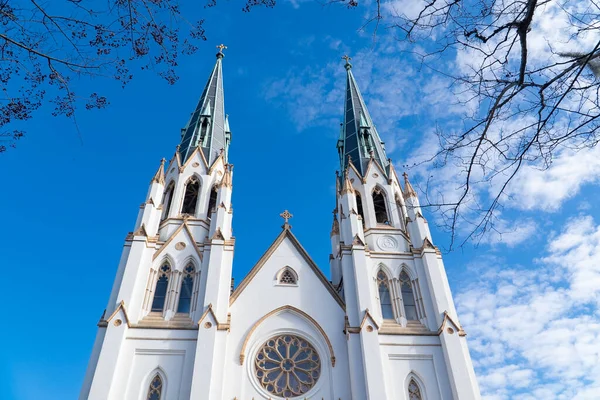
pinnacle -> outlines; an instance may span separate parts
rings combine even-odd
[[[416,191],[414,189],[410,183],[408,179],[408,175],[405,171],[403,174],[404,180],[404,184],[405,188],[403,193],[405,198],[412,197],[417,197]]]

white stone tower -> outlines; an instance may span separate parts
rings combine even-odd
[[[232,234],[232,166],[227,162],[231,135],[224,107],[221,46],[214,67],[199,102],[182,134],[181,143],[167,167],[163,159],[139,212],[134,231],[128,234],[108,305],[102,318],[79,399],[106,400],[277,400],[289,399],[332,400],[476,400],[480,397],[464,334],[458,321],[440,253],[433,242],[416,195],[405,174],[403,190],[357,87],[346,57],[347,83],[344,120],[338,145],[342,174],[337,176],[337,195],[331,239],[331,282],[326,278],[292,232],[287,210],[282,231],[234,291],[231,282],[234,241]]]
[[[151,181],[146,201],[141,205],[134,231],[127,236],[108,306],[98,325],[99,329],[81,393],[80,399],[138,399],[143,391],[138,385],[149,386],[156,375],[162,378],[162,398],[189,399],[195,360],[209,364],[212,358],[223,358],[223,337],[228,329],[228,310],[234,242],[231,229],[232,213],[231,202],[232,166],[226,161],[231,135],[227,116],[224,111],[224,98],[222,72],[222,46],[214,67],[197,106],[182,133],[181,143],[164,171],[164,159]],[[218,323],[212,350],[201,358],[194,357],[198,336],[198,320],[207,309]],[[201,375],[196,382],[210,389],[210,384]],[[155,365],[155,371],[148,376],[145,365]]]
[[[440,389],[441,397],[465,400],[480,397],[463,329],[459,324],[440,252],[433,244],[427,222],[422,214],[417,195],[404,173],[404,191],[391,160],[386,158],[384,145],[377,132],[352,73],[349,57],[345,57],[347,78],[344,120],[338,145],[342,174],[337,181],[338,193],[331,236],[332,252],[330,259],[332,283],[345,298],[350,378],[354,398],[387,399],[401,398],[397,392],[405,392],[413,380],[422,398],[437,398],[435,382]]]

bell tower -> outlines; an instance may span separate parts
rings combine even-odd
[[[374,399],[397,398],[393,394],[404,389],[394,387],[398,384],[385,376],[415,376],[414,387],[422,391],[437,391],[436,386],[450,386],[454,399],[468,400],[480,397],[464,333],[459,323],[440,252],[434,244],[415,191],[404,173],[404,189],[391,161],[386,157],[384,145],[371,118],[353,75],[349,57],[344,57],[347,74],[344,117],[337,146],[342,172],[336,178],[337,200],[331,234],[332,253],[330,260],[332,283],[343,297],[346,305],[346,327],[352,391],[357,398]]]
[[[168,164],[163,160],[151,180],[145,201],[141,204],[133,231],[127,235],[113,288],[105,311],[98,324],[98,332],[79,399],[137,399],[140,393],[155,393],[158,398],[191,398],[192,379],[199,367],[195,361],[210,365],[211,360],[224,356],[224,343],[220,337],[228,330],[229,300],[234,245],[231,202],[233,166],[229,164],[228,155],[231,133],[224,105],[222,62],[224,56],[221,45],[213,68],[198,103],[185,127],[181,131],[181,141]],[[218,327],[211,337],[199,337],[198,322],[208,311]],[[219,391],[212,381],[204,382],[205,373],[197,379],[205,391]],[[201,338],[203,346],[195,346]],[[137,387],[140,381],[144,387]]]

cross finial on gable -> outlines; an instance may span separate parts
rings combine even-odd
[[[288,222],[293,216],[288,210],[284,210],[284,212],[279,215],[284,219],[284,225],[281,227],[285,229],[290,229],[291,227]]]

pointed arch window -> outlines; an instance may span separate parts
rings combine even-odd
[[[153,312],[163,312],[165,306],[167,293],[171,271],[169,264],[165,264],[159,268],[159,274],[155,289],[151,310]]]
[[[362,200],[360,195],[357,191],[355,194],[357,207],[357,211],[359,216],[361,217],[363,225],[365,224],[364,214]]]
[[[297,276],[295,272],[290,268],[286,266],[279,274],[278,283],[282,285],[297,285]]]
[[[394,319],[394,315],[393,311],[390,291],[388,278],[384,272],[380,270],[377,275],[377,280],[381,311],[382,315],[384,319]]]
[[[414,379],[411,379],[411,380],[408,386],[408,399],[411,400],[423,400],[421,393],[420,387]]]
[[[399,282],[400,284],[402,297],[404,306],[405,316],[407,320],[418,320],[418,314],[414,294],[412,283],[409,276],[406,271],[403,270],[400,275]]]
[[[212,212],[217,209],[216,208],[217,198],[217,190],[216,186],[213,186],[210,192],[210,194],[207,212],[207,218],[210,220],[212,216]]]
[[[191,309],[192,297],[193,296],[194,284],[195,268],[193,264],[189,264],[185,267],[181,287],[179,301],[177,309],[177,313],[189,313]]]
[[[167,189],[164,194],[163,199],[163,208],[161,218],[162,221],[168,217],[169,212],[172,202],[174,190],[174,183],[172,182],[168,185]]]
[[[148,394],[146,398],[148,400],[161,400],[162,397],[163,381],[160,375],[157,373],[154,377],[150,383],[148,391]]]
[[[200,182],[196,177],[192,177],[186,184],[185,193],[181,213],[184,214],[195,215],[197,202],[198,200],[200,188]]]
[[[389,225],[390,223],[386,205],[386,200],[383,191],[379,188],[375,188],[372,195],[376,220],[377,224],[382,224]]]

